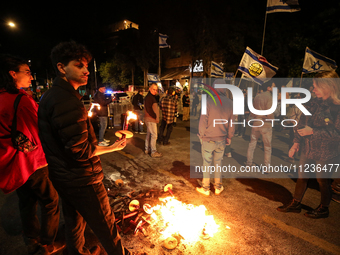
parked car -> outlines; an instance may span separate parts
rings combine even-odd
[[[113,92],[114,99],[114,103],[130,103],[130,98],[127,93],[123,92]]]

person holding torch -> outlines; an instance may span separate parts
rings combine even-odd
[[[81,100],[81,95],[76,91],[79,87],[87,84],[89,72],[88,64],[91,59],[91,55],[85,46],[72,41],[60,43],[52,49],[51,55],[52,63],[58,75],[53,84],[52,88],[46,92],[41,100],[38,113],[39,134],[49,167],[51,179],[62,200],[62,205],[65,222],[67,248],[69,254],[100,254],[100,246],[94,246],[90,251],[84,246],[85,242],[84,231],[88,223],[108,254],[131,254],[123,246],[115,223],[115,219],[108,200],[107,193],[102,181],[104,176],[99,155],[123,149],[126,144],[126,139],[122,139],[109,146],[98,146],[96,137],[87,112]]]

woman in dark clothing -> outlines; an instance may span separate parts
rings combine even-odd
[[[305,108],[313,115],[307,116],[302,114],[295,134],[294,143],[289,152],[289,157],[293,157],[295,153],[301,149],[301,156],[299,165],[301,169],[295,188],[294,198],[288,206],[281,206],[276,209],[281,212],[301,212],[301,202],[307,187],[309,177],[307,167],[311,173],[315,171],[321,194],[321,201],[319,206],[315,209],[305,213],[305,216],[316,219],[319,218],[325,218],[329,216],[329,212],[328,208],[332,197],[330,173],[330,168],[336,161],[339,151],[338,147],[340,139],[340,104],[339,93],[340,89],[339,78],[335,71],[317,73],[313,80],[314,91],[317,98],[311,100]]]

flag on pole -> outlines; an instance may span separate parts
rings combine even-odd
[[[223,77],[223,73],[224,75],[223,69],[220,65],[213,61],[211,61],[211,69],[210,76],[213,77]]]
[[[148,80],[148,82],[152,82],[155,83],[160,82],[160,78],[159,78],[158,74],[149,73],[147,74]]]
[[[313,51],[307,47],[306,48],[305,56],[304,60],[302,73],[311,73],[325,71],[331,71],[336,69],[337,65],[335,61],[320,54]]]
[[[170,49],[170,45],[168,45],[166,41],[168,38],[168,36],[164,34],[159,33],[159,48],[165,48],[169,47]]]
[[[238,69],[248,77],[252,78],[255,82],[261,85],[276,74],[278,68],[269,63],[266,59],[266,58],[257,53],[251,49],[252,48],[247,47],[239,65]]]
[[[268,13],[281,12],[293,12],[300,11],[298,0],[267,0],[267,6],[266,11],[268,15]]]

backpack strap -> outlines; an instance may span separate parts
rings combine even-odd
[[[17,113],[17,109],[22,96],[24,96],[24,94],[19,94],[16,98],[14,102],[14,114],[12,123],[11,134],[12,143],[15,144],[16,135],[17,131],[17,116],[16,118]]]

